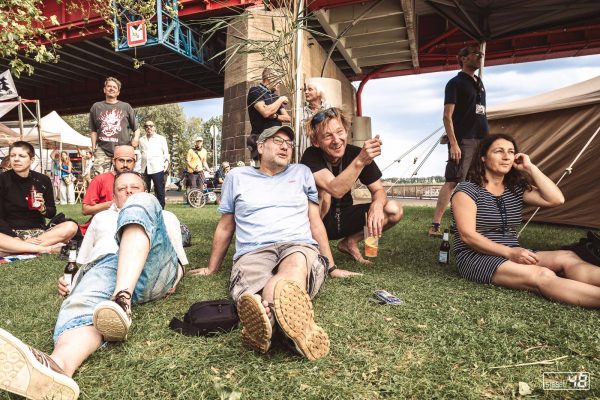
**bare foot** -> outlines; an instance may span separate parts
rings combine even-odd
[[[260,299],[261,299],[261,303],[265,309],[267,316],[272,327],[275,325],[275,321],[274,316],[271,311],[269,304],[266,300],[262,300],[258,294],[255,294],[256,297]]]
[[[59,254],[64,246],[64,244],[62,243],[58,243],[53,245],[47,246],[42,246],[42,250],[43,249],[40,253],[45,254]]]
[[[337,245],[338,251],[345,253],[351,256],[355,260],[363,264],[371,264],[372,262],[363,258],[358,247],[356,243],[352,244],[351,245],[346,238],[339,241]]]

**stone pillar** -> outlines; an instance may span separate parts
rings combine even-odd
[[[259,54],[237,54],[225,70],[221,159],[234,163],[243,160],[247,166],[251,162],[250,154],[246,147],[246,140],[251,130],[249,119],[246,107],[246,99],[248,91],[251,87],[260,83],[262,70],[266,67]],[[227,37],[227,48],[231,48],[240,41],[236,37],[248,37],[254,39],[268,39],[266,32],[272,31],[273,13],[259,8],[254,8],[246,11],[250,16],[240,19],[233,25],[228,28]],[[305,32],[303,47],[303,62],[302,66],[304,79],[315,76],[319,76],[326,54],[317,41]],[[341,81],[342,91],[342,98],[346,109],[354,114],[355,108],[355,89],[333,62],[329,60],[326,66],[324,77],[337,79]],[[297,85],[302,89],[304,81]],[[293,97],[292,93],[285,94]]]

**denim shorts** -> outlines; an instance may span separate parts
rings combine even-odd
[[[168,236],[162,213],[162,208],[154,196],[147,193],[139,193],[131,196],[119,213],[117,223],[117,232],[114,239],[119,243],[121,230],[127,224],[137,224],[143,227],[150,240],[150,251],[139,279],[132,295],[132,304],[144,303],[164,297],[173,286],[176,280],[179,260]],[[55,343],[63,332],[83,326],[92,325],[92,318],[94,309],[99,302],[111,299],[116,286],[116,281],[118,258],[118,253],[104,256],[93,262],[82,267],[71,293],[64,301],[59,312],[53,338]],[[138,251],[135,249],[120,249],[119,252],[123,250]]]
[[[322,287],[327,275],[326,266],[319,254],[318,249],[312,245],[296,243],[279,243],[266,246],[242,255],[235,261],[231,271],[230,284],[230,293],[234,301],[238,301],[239,297],[246,292],[254,294],[259,293],[270,279],[277,273],[277,269],[282,260],[291,254],[299,252],[305,256],[307,263],[307,292],[311,298],[315,297]]]

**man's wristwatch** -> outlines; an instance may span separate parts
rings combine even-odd
[[[337,267],[334,263],[328,270],[328,274],[331,275],[331,273],[337,269]]]

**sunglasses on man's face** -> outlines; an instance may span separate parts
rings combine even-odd
[[[319,124],[326,118],[337,117],[338,115],[335,109],[334,108],[330,108],[319,112],[314,115],[312,119],[310,124],[313,129]]]
[[[151,128],[155,126],[156,125],[146,125],[143,127],[147,128]]]

